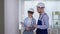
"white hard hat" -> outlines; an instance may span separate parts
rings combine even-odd
[[[27,11],[34,12],[34,9],[33,8],[29,8],[29,10]]]
[[[45,7],[45,4],[41,2],[37,4],[37,7]]]

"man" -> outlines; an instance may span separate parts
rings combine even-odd
[[[48,31],[47,30],[49,26],[49,17],[48,16],[44,11],[45,6],[44,3],[40,3],[42,2],[38,3],[37,7],[37,11],[39,14],[39,18],[37,23],[38,24],[33,26],[37,28],[36,33],[37,34],[48,34]]]
[[[23,34],[34,34],[33,30],[36,28],[32,26],[37,23],[36,22],[36,21],[33,17],[34,10],[31,8],[28,10],[28,17],[26,17],[23,24],[25,28]]]

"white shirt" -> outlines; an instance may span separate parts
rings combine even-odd
[[[28,27],[30,27],[34,24],[36,24],[36,21],[33,17],[31,18],[28,17],[24,19],[24,27],[30,26]]]
[[[42,29],[47,29],[49,26],[49,18],[47,14],[45,13],[41,13],[43,14],[39,15],[40,18],[37,20],[41,20],[41,18],[42,18],[42,25],[38,25],[37,28]],[[44,15],[45,14],[47,15]],[[42,16],[43,16],[44,17],[42,17]]]
[[[32,18],[28,18],[28,19],[26,23],[29,28],[31,26]]]

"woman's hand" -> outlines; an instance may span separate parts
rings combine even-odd
[[[20,23],[23,24],[23,22]]]
[[[30,30],[30,27],[26,27],[26,30]]]

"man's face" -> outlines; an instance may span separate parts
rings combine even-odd
[[[42,13],[44,10],[44,8],[42,7],[37,7],[37,11],[38,13]]]

